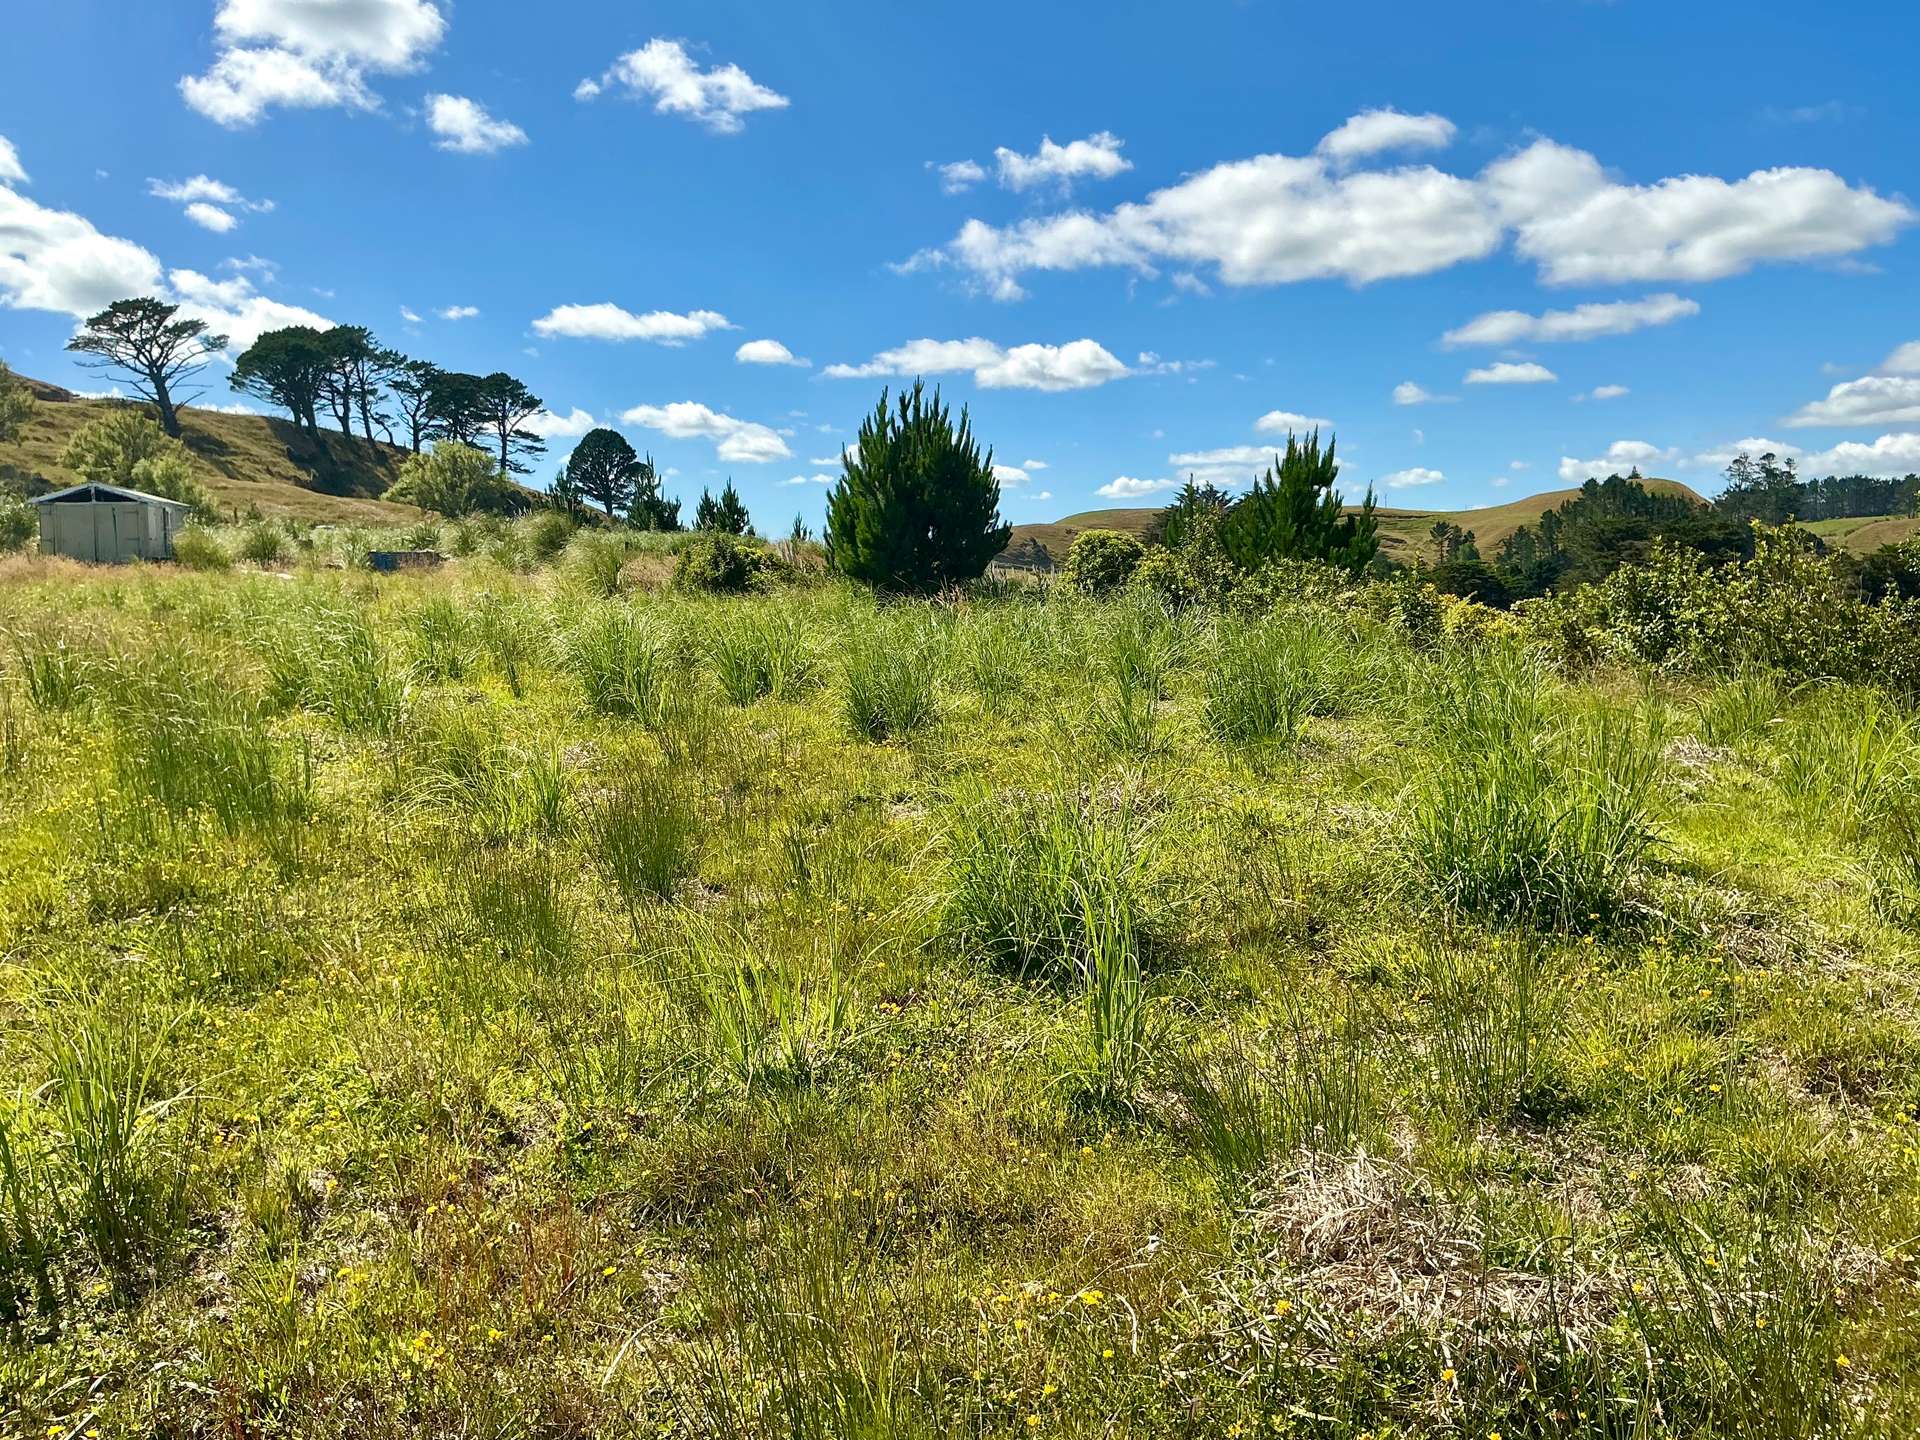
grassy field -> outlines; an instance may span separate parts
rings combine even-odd
[[[1536,1436],[1906,1436],[1920,1411],[1920,730],[1874,691],[1620,674],[1557,679],[1497,635],[1422,649],[1348,602],[1247,619],[1079,601],[1036,587],[944,605],[889,605],[829,584],[754,598],[613,595],[584,552],[531,576],[465,560],[427,577],[99,572],[33,559],[0,570],[0,1432],[22,1436]]]
[[[181,409],[182,439],[196,460],[195,475],[225,519],[252,513],[312,522],[364,525],[403,525],[422,516],[416,508],[377,498],[396,480],[405,451],[325,432],[317,441],[286,420],[262,415],[231,414],[195,407]],[[28,482],[30,492],[76,484],[80,478],[60,462],[73,432],[124,402],[79,398],[57,387],[29,381],[38,401],[20,436],[0,446],[0,474],[12,472]]]
[[[1514,531],[1578,495],[1577,488],[1544,492],[1502,505],[1459,511],[1428,511],[1385,507],[1377,510],[1383,555],[1404,565],[1432,559],[1431,527],[1438,521],[1450,521],[1474,533],[1482,553],[1489,555]],[[1016,553],[1032,543],[1047,551],[1057,565],[1063,560],[1074,538],[1087,529],[1106,528],[1142,535],[1159,512],[1157,508],[1121,508],[1077,513],[1054,523],[1015,525],[1009,548]],[[1699,499],[1698,493],[1680,482],[1650,478],[1643,482],[1650,490],[1683,494]]]
[[[1879,517],[1854,517],[1806,522],[1806,528],[1830,544],[1857,555],[1865,555],[1885,545],[1897,544],[1920,533],[1920,518],[1883,516]]]

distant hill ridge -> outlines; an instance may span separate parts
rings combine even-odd
[[[1472,532],[1483,553],[1488,553],[1516,530],[1580,494],[1578,487],[1543,492],[1498,506],[1461,510],[1425,510],[1381,507],[1377,511],[1383,554],[1405,564],[1423,554],[1432,525],[1446,520]],[[1088,529],[1112,529],[1142,535],[1162,507],[1095,510],[1077,513],[1053,522],[1016,525],[1002,560],[1012,564],[1032,563],[1036,546],[1059,564],[1076,536]],[[1649,476],[1640,482],[1655,492],[1684,495],[1705,504],[1705,497],[1682,482]]]
[[[222,412],[191,405],[181,408],[182,440],[196,460],[196,476],[223,515],[261,514],[340,524],[404,524],[422,517],[419,509],[380,498],[394,482],[407,452],[400,447],[324,431],[317,439],[288,420],[265,415]],[[0,475],[31,495],[75,484],[81,478],[60,462],[72,433],[129,401],[111,398],[87,398],[46,382],[26,381],[39,403],[16,440],[0,445]]]

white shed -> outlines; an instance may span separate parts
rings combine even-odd
[[[184,503],[124,487],[89,482],[35,498],[28,502],[39,510],[40,551],[89,562],[120,563],[136,559],[161,560],[172,558],[174,537],[187,520],[191,508]]]

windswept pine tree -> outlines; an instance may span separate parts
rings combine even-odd
[[[919,380],[890,408],[886,391],[860,431],[856,449],[845,455],[843,476],[829,495],[825,544],[829,563],[836,572],[888,591],[929,594],[978,578],[1008,543],[1012,527],[1001,522],[998,507],[1000,495],[990,449],[983,457],[964,408],[956,427],[936,388],[930,398]]]
[[[1355,574],[1369,565],[1379,550],[1374,494],[1370,488],[1358,513],[1347,514],[1342,495],[1333,487],[1339,471],[1332,437],[1322,449],[1317,429],[1303,442],[1290,434],[1285,452],[1225,514],[1219,528],[1220,543],[1237,566],[1250,572],[1278,559],[1320,560]]]

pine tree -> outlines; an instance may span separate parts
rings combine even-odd
[[[1331,437],[1323,451],[1317,430],[1303,443],[1290,434],[1285,454],[1226,513],[1219,528],[1220,542],[1233,562],[1247,572],[1282,559],[1318,560],[1355,573],[1370,564],[1379,549],[1374,495],[1370,489],[1358,514],[1346,515],[1342,495],[1333,488],[1339,469]]]
[[[638,457],[630,443],[616,431],[602,427],[594,429],[584,436],[569,458],[565,473],[574,491],[583,498],[600,506],[609,519],[625,513],[633,506],[641,465]]]
[[[890,411],[886,392],[860,431],[857,450],[844,459],[844,474],[829,496],[825,545],[829,565],[839,573],[886,590],[928,594],[976,579],[1006,546],[1012,529],[998,517],[999,488],[989,451],[983,458],[964,408],[956,428],[937,391],[929,398],[918,380]]]
[[[696,508],[694,527],[695,531],[715,531],[738,535],[751,534],[750,516],[730,478],[718,498],[713,497],[704,488]]]

